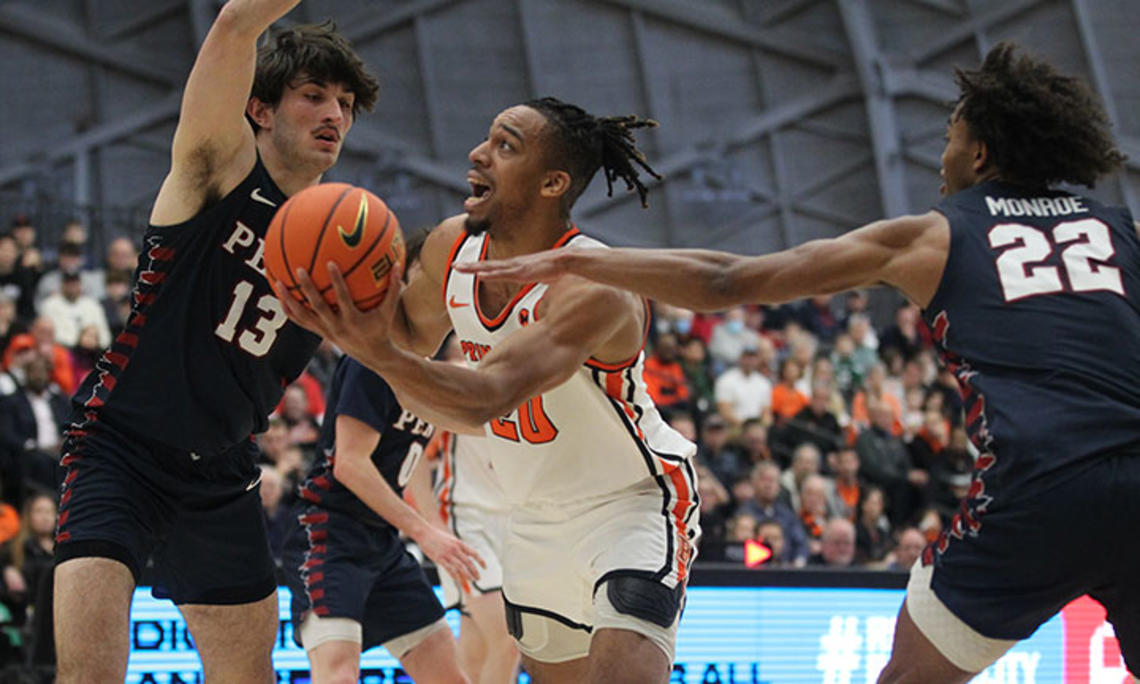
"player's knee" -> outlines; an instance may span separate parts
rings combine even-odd
[[[637,576],[618,576],[604,582],[604,591],[609,602],[618,613],[644,620],[664,628],[670,628],[676,620],[684,593],[684,587],[680,585],[671,589],[657,581]]]

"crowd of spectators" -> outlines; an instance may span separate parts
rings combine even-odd
[[[916,307],[900,302],[890,324],[877,331],[872,324],[865,292],[819,297],[776,307],[739,307],[712,316],[660,305],[654,308],[644,376],[653,398],[673,427],[698,444],[697,466],[703,535],[697,562],[741,560],[747,540],[763,543],[773,554],[764,567],[853,567],[905,569],[946,524],[969,485],[973,458],[962,424],[962,412],[954,376],[940,369]],[[104,255],[91,254],[85,225],[72,221],[62,229],[60,242],[48,248],[38,243],[36,226],[21,216],[0,237],[0,569],[0,645],[7,625],[21,625],[50,598],[50,566],[61,436],[69,411],[68,400],[108,344],[125,326],[138,250],[128,237],[110,238]],[[263,471],[261,491],[273,546],[279,550],[297,483],[311,463],[324,409],[324,393],[339,352],[324,344],[306,371],[287,391],[266,432],[258,437]]]

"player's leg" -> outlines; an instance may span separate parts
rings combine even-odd
[[[483,594],[476,594],[465,599],[466,610],[471,616],[470,621],[477,631],[476,637],[481,641],[483,662],[478,679],[479,684],[503,684],[516,681],[518,676],[519,652],[515,641],[508,631],[504,615],[504,608],[501,591],[494,591]],[[461,626],[461,658],[463,645],[463,631]]]
[[[671,589],[650,576],[622,575],[612,577],[600,584],[594,596],[595,628],[589,650],[589,682],[619,682],[655,684],[667,681],[670,675],[676,637],[684,594],[683,584]]]
[[[258,486],[261,471],[254,465],[251,441],[210,459],[194,459],[187,455],[180,471],[183,487],[182,505],[166,539],[154,553],[155,596],[171,598],[182,612],[199,653],[207,682],[271,682],[275,679],[271,655],[277,633],[279,607],[274,561],[270,551]]]
[[[533,658],[523,653],[521,657],[523,666],[534,684],[578,684],[587,681],[589,664],[586,657],[557,663],[545,662]]]
[[[478,625],[465,610],[461,608],[460,621],[460,631],[457,643],[459,664],[462,670],[472,682],[481,682],[481,673],[483,669],[486,656],[486,645]]]
[[[205,682],[230,682],[271,683],[276,681],[271,656],[277,632],[278,618],[278,596],[274,591],[258,601],[232,605],[200,604],[180,604],[179,608],[185,619],[202,662]]]
[[[393,640],[385,642],[385,647],[398,658],[404,670],[413,681],[436,682],[443,684],[468,684],[472,681],[464,674],[459,665],[456,640],[445,620],[441,617],[436,622]]]
[[[321,618],[310,612],[297,628],[297,634],[310,662],[313,684],[353,684],[358,681],[362,636],[361,623],[348,618]]]
[[[54,618],[57,661],[57,683],[64,684],[121,682],[125,679],[129,652],[129,614],[135,583],[133,573],[121,562],[103,557],[77,557],[59,564],[54,571]]]
[[[53,598],[53,616],[58,681],[62,684],[77,682],[122,682],[125,677],[129,651],[129,618],[134,589],[150,548],[150,539],[163,530],[171,514],[165,502],[161,470],[152,463],[151,454],[114,432],[92,423],[70,435],[64,446],[61,464],[66,470],[62,486],[56,538]]]
[[[618,684],[657,684],[668,681],[671,669],[671,662],[667,654],[650,638],[637,632],[623,629],[600,629],[594,635],[591,643],[587,681],[593,684],[609,683]]]
[[[905,600],[896,622],[891,659],[878,678],[879,684],[925,684],[929,682],[944,682],[948,684],[968,681],[975,675],[956,666],[943,655],[918,628],[910,617]]]

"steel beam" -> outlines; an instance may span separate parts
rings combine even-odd
[[[183,74],[156,65],[150,55],[124,49],[120,46],[110,48],[89,38],[78,30],[74,24],[50,16],[24,5],[0,4],[0,31],[34,42],[51,49],[88,62],[95,62],[129,76],[168,87],[172,87],[182,81]]]
[[[463,0],[418,0],[410,3],[400,5],[388,12],[382,13],[366,9],[356,16],[338,25],[342,28],[341,33],[353,43],[358,44],[386,31],[411,21],[418,16],[439,10]]]
[[[187,0],[168,0],[162,1],[152,0],[148,4],[116,25],[105,31],[96,34],[98,39],[102,42],[108,43],[115,42],[136,34],[148,28],[182,12],[186,9]]]
[[[598,0],[614,5],[634,10],[712,35],[820,67],[837,70],[843,66],[844,57],[842,53],[820,46],[808,36],[797,37],[784,30],[760,29],[727,14],[719,12],[709,3],[679,2],[675,0]]]
[[[856,63],[856,69],[863,86],[865,104],[870,128],[883,213],[891,217],[905,214],[909,208],[907,197],[900,136],[892,99],[885,86],[883,73],[890,69],[879,50],[872,19],[866,0],[839,0],[839,8]]]
[[[913,55],[914,63],[921,64],[942,53],[998,23],[1011,19],[1041,4],[1042,0],[1004,0],[1006,1],[986,3],[987,12],[973,15],[966,21],[944,32],[942,36],[931,41],[921,50]]]

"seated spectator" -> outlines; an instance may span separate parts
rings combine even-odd
[[[854,361],[860,372],[864,374],[875,364],[879,362],[878,348],[879,344],[876,334],[867,315],[863,313],[855,313],[850,315],[847,321],[846,334],[850,337],[854,347],[853,356]]]
[[[698,461],[707,465],[722,482],[735,482],[740,476],[748,473],[749,467],[745,458],[737,447],[730,443],[730,433],[725,419],[719,413],[712,413],[706,417],[701,430],[698,453]]]
[[[927,541],[921,532],[916,527],[906,527],[899,534],[898,543],[893,553],[888,569],[894,571],[909,572],[920,557],[927,545]]]
[[[852,400],[851,413],[852,420],[862,429],[869,425],[871,421],[869,414],[868,402],[872,399],[885,404],[890,408],[892,416],[891,433],[901,437],[903,432],[902,417],[902,405],[900,399],[885,389],[886,371],[884,364],[875,363],[869,369],[863,389],[857,392]]]
[[[772,390],[771,403],[771,408],[776,423],[781,425],[792,418],[809,403],[808,398],[797,389],[796,385],[802,373],[802,367],[798,361],[786,356],[781,362],[779,368],[779,380]]]
[[[16,304],[16,318],[26,322],[32,320],[35,315],[35,289],[40,273],[35,269],[28,268],[20,263],[20,252],[15,239],[10,233],[0,233],[0,292]]]
[[[798,516],[787,504],[780,500],[779,468],[774,463],[766,462],[755,465],[751,478],[753,493],[752,499],[742,504],[742,509],[750,513],[758,520],[774,520],[782,526],[787,546],[787,557],[792,564],[798,566],[803,564],[807,556],[807,540]]]
[[[62,293],[64,276],[68,274],[76,274],[79,290],[84,297],[98,301],[104,296],[104,273],[85,269],[83,243],[62,242],[59,247],[57,263],[55,267],[45,272],[40,278],[36,288],[36,298],[38,309],[42,314],[44,302],[50,297]]]
[[[756,538],[768,548],[772,554],[771,558],[764,563],[763,567],[788,567],[792,564],[786,556],[786,548],[785,537],[782,526],[776,520],[765,520],[759,524]]]
[[[51,364],[43,355],[34,354],[23,358],[22,380],[16,392],[0,400],[0,444],[9,456],[3,476],[28,485],[35,485],[50,492],[59,485],[58,453],[63,429],[70,415],[69,401],[51,382]],[[23,499],[22,491],[10,494],[18,505]]]
[[[279,415],[288,428],[290,444],[309,445],[315,444],[319,435],[319,425],[315,416],[309,412],[309,401],[305,389],[300,385],[295,383],[288,386],[284,394]]]
[[[0,287],[0,355],[6,349],[14,336],[27,332],[27,326],[17,318],[15,301]]]
[[[891,432],[894,416],[889,406],[872,398],[869,405],[871,425],[858,436],[855,446],[859,456],[861,473],[867,482],[881,487],[892,505],[888,513],[890,518],[896,525],[909,519],[911,513],[922,505],[924,491],[929,481],[929,472],[913,467],[906,446]]]
[[[726,541],[732,543],[742,543],[747,540],[751,540],[756,538],[759,524],[757,518],[748,512],[739,512],[731,518],[727,527]]]
[[[97,328],[99,346],[104,348],[110,344],[110,333],[103,307],[96,299],[82,293],[79,271],[65,271],[62,276],[61,291],[47,297],[41,304],[41,314],[53,321],[55,332],[55,341],[66,347],[74,347],[78,341],[80,330],[89,324]]]
[[[843,441],[841,428],[838,419],[830,410],[833,393],[830,383],[822,379],[812,387],[810,403],[802,409],[779,429],[777,441],[782,451],[786,452],[803,443],[812,443],[822,455],[834,452]]]
[[[740,433],[736,441],[743,458],[744,469],[749,472],[756,463],[774,460],[769,446],[768,429],[759,417],[744,421]]]
[[[687,385],[691,391],[691,402],[696,415],[705,415],[714,407],[715,397],[714,387],[715,383],[708,360],[707,350],[703,341],[697,337],[688,337],[681,346],[680,357],[679,361],[682,367]]]
[[[34,611],[37,607],[37,603],[44,594],[41,590],[45,584],[50,584],[50,578],[54,565],[55,528],[57,517],[57,507],[54,495],[41,491],[29,496],[24,504],[19,531],[11,544],[11,565],[19,571],[26,586],[27,606]]]
[[[809,554],[820,553],[823,527],[829,517],[827,493],[828,489],[826,479],[817,474],[810,474],[804,478],[801,484],[798,498],[800,499],[799,516],[807,539]]]
[[[98,329],[93,325],[87,325],[81,331],[76,345],[69,350],[71,359],[72,373],[76,380],[80,385],[95,365],[101,356],[104,348],[98,342]]]
[[[0,497],[0,545],[3,545],[16,537],[19,532],[21,523],[18,509],[12,502],[13,500],[6,497]],[[6,491],[6,482],[0,482],[0,492]]]
[[[77,384],[71,369],[70,354],[67,348],[56,342],[54,325],[51,319],[42,316],[35,319],[28,333],[14,336],[3,356],[2,369],[12,371],[16,355],[35,352],[49,358],[52,371],[52,380],[65,396],[71,396],[75,391]]]
[[[885,354],[887,350],[896,350],[905,361],[913,359],[921,350],[924,344],[918,331],[919,312],[918,307],[906,301],[896,309],[894,322],[879,339],[879,350],[881,355]]]
[[[708,344],[709,355],[713,362],[715,371],[736,363],[745,348],[758,348],[761,337],[757,331],[748,327],[745,321],[746,313],[743,307],[734,307],[725,313],[723,319],[713,327],[711,338]]]
[[[831,568],[848,568],[853,565],[855,556],[855,530],[853,524],[844,518],[836,517],[829,520],[824,526],[821,538],[821,548],[820,553],[812,556],[808,561],[808,565]]]
[[[114,237],[108,244],[105,262],[105,276],[109,277],[113,273],[124,274],[130,283],[138,264],[138,251],[133,240],[124,236]]]
[[[272,464],[275,468],[277,463],[282,460],[282,455],[285,449],[290,445],[289,430],[283,419],[278,416],[274,415],[269,417],[266,431],[257,436],[257,441],[260,452],[258,462]]]
[[[859,565],[882,565],[891,546],[891,526],[885,514],[886,503],[882,489],[876,486],[869,486],[863,489],[863,494],[858,506],[859,513],[855,523],[856,535],[856,558]]]
[[[702,465],[697,465],[698,493],[700,497],[700,522],[702,531],[701,546],[701,556],[705,556],[704,549],[706,545],[713,546],[724,542],[727,535],[727,520],[733,505],[730,495],[724,486],[710,469]],[[708,558],[709,561],[717,558]]]
[[[661,414],[667,424],[679,433],[683,437],[691,442],[697,443],[698,439],[696,427],[691,414],[687,412],[681,411],[676,412],[670,411],[662,411]]]
[[[939,538],[944,528],[944,519],[942,514],[935,508],[931,507],[921,511],[917,518],[916,528],[921,532],[928,543],[933,543]]]
[[[803,300],[795,307],[794,316],[801,326],[819,339],[822,343],[829,344],[833,341],[840,330],[840,320],[834,309],[831,296],[825,295],[819,295]]]
[[[834,486],[831,492],[830,505],[832,511],[837,515],[855,521],[863,486],[859,476],[860,463],[858,454],[854,447],[844,445],[839,451],[829,456],[832,471],[834,475]]]
[[[124,329],[131,310],[131,303],[130,276],[117,272],[108,272],[106,276],[105,294],[100,303],[103,309],[112,338],[116,337]]]
[[[799,493],[806,478],[811,475],[818,475],[821,471],[821,453],[812,443],[804,443],[797,446],[791,458],[791,467],[781,472],[780,483],[787,495],[787,502],[793,510],[799,511],[802,506]]]
[[[771,420],[771,406],[773,389],[771,381],[761,372],[759,349],[753,346],[745,348],[737,359],[738,365],[727,370],[716,380],[714,390],[718,411],[734,428],[749,419],[758,418],[768,424]]]
[[[865,369],[859,366],[856,362],[854,354],[855,346],[849,335],[842,334],[837,337],[830,357],[837,388],[845,400],[849,400],[857,389],[863,385],[865,373]]]
[[[643,377],[648,391],[656,406],[663,409],[690,409],[690,393],[683,368],[679,361],[679,347],[676,335],[669,331],[658,336],[653,352],[644,362]]]

